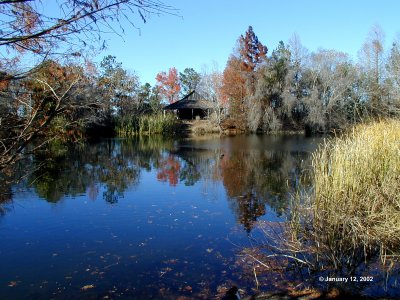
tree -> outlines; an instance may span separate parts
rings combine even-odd
[[[300,87],[300,83],[302,72],[305,68],[306,62],[309,56],[308,50],[302,45],[300,38],[297,34],[293,34],[293,36],[289,39],[288,44],[289,49],[290,53],[290,67],[288,75],[289,76],[290,84],[294,90],[297,98],[301,98],[302,94]]]
[[[162,108],[160,94],[157,87],[156,86],[152,87],[149,83],[145,83],[145,84],[141,86],[139,90],[138,97],[141,109],[139,113],[148,113],[146,112],[156,113],[160,112]]]
[[[309,52],[302,44],[300,38],[297,34],[295,34],[288,40],[288,49],[290,52],[290,59],[288,72],[286,78],[286,88],[283,93],[283,105],[285,112],[289,119],[295,127],[300,128],[304,127],[303,121],[307,114],[307,110],[303,100],[308,87],[304,85],[303,75],[307,68],[306,65],[309,58]]]
[[[26,72],[21,72],[21,67],[25,53],[30,54],[25,57],[29,64],[40,58],[42,63],[50,57],[58,61],[63,57],[68,56],[76,58],[82,56],[82,49],[89,49],[97,45],[103,49],[106,43],[102,39],[103,33],[111,31],[117,34],[123,34],[123,22],[127,22],[135,27],[133,14],[136,14],[145,22],[150,15],[156,13],[166,13],[174,14],[175,10],[159,1],[145,0],[59,0],[52,11],[47,11],[49,7],[42,4],[42,0],[0,0],[0,49],[4,55],[0,59],[0,87],[1,91],[0,100],[0,118],[1,122],[0,139],[0,171],[20,158],[27,144],[36,139],[45,128],[50,126],[52,121],[65,112],[66,101],[81,79],[65,81],[61,89],[57,83],[53,85],[35,74],[42,68],[41,63]],[[29,87],[24,81],[34,82],[37,86],[41,86],[43,98],[37,99],[36,103],[32,106]]]
[[[283,42],[281,41],[276,49],[273,51],[271,56],[267,62],[258,68],[256,75],[257,84],[254,92],[250,97],[248,103],[248,114],[247,123],[250,130],[255,131],[261,128],[267,131],[272,130],[279,130],[281,127],[281,122],[278,118],[283,118],[284,114],[283,103],[283,93],[286,87],[286,78],[289,70],[290,52]]]
[[[387,62],[386,67],[388,75],[387,82],[389,93],[389,98],[391,102],[390,105],[390,110],[392,111],[400,112],[400,37],[393,42],[392,46]]]
[[[86,116],[85,112],[97,108],[96,102],[90,103],[91,99],[85,97],[85,87],[88,80],[81,68],[73,65],[63,66],[54,61],[49,60],[42,63],[30,77],[19,81],[12,81],[0,96],[1,102],[6,105],[7,109],[2,111],[0,138],[2,147],[0,154],[0,171],[12,163],[21,158],[26,146],[37,138],[40,142],[39,147],[56,138],[64,139],[69,135],[74,140]]]
[[[223,79],[222,92],[224,96],[228,99],[229,107],[229,114],[234,118],[239,118],[244,112],[244,99],[247,94],[246,85],[246,79],[243,75],[242,68],[242,63],[235,55],[231,55],[228,61],[225,69],[223,73]]]
[[[195,90],[201,78],[200,74],[197,72],[192,68],[185,68],[184,71],[179,73],[179,77],[181,86],[181,90],[182,96],[184,96]]]
[[[131,113],[134,108],[135,104],[138,105],[137,97],[139,86],[139,81],[136,75],[129,74],[126,70],[122,68],[122,63],[118,62],[117,61],[115,56],[107,55],[102,61],[100,65],[102,73],[99,79],[99,85],[103,92],[103,97],[105,100],[105,108],[110,115],[113,111],[118,115],[123,116]]]
[[[239,39],[239,49],[240,59],[246,71],[254,71],[258,65],[259,65],[265,60],[268,48],[261,43],[258,39],[253,30],[252,26],[249,26],[247,32],[246,30],[245,36],[241,35]]]
[[[223,75],[216,67],[212,70],[204,69],[197,87],[198,92],[206,99],[208,99],[212,103],[215,115],[211,115],[219,127],[221,124],[222,118],[226,109],[227,102],[222,92],[223,79]]]
[[[177,101],[179,96],[180,88],[178,73],[177,69],[173,67],[171,69],[170,67],[168,74],[165,72],[161,72],[157,74],[156,79],[157,80],[156,87],[157,85],[159,91],[165,98],[169,103],[173,103]]]
[[[369,33],[367,39],[359,53],[360,59],[360,66],[364,73],[364,85],[367,97],[373,110],[380,110],[385,92],[383,88],[383,81],[385,76],[384,71],[385,71],[384,66],[384,31],[378,26],[374,26]]]
[[[157,113],[161,112],[163,106],[162,103],[162,99],[161,94],[158,87],[156,86],[154,86],[151,90],[149,105],[150,105],[152,112]]]
[[[266,56],[268,49],[258,39],[253,30],[252,26],[249,27],[244,36],[242,34],[238,40],[238,45],[235,53],[230,56],[223,74],[223,84],[222,91],[229,102],[230,116],[237,121],[238,128],[245,126],[248,110],[251,110],[253,105],[250,100],[255,91],[256,79],[256,72],[259,66],[266,60]]]

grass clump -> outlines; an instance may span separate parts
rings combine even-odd
[[[315,191],[311,206],[313,214],[314,228],[324,228],[326,243],[334,247],[338,241],[350,250],[354,250],[361,244],[365,254],[379,247],[382,253],[396,249],[400,244],[400,120],[387,120],[357,126],[348,133],[327,142],[314,154],[312,163]]]
[[[131,137],[137,135],[167,134],[170,134],[176,131],[179,125],[177,121],[175,116],[171,114],[166,114],[165,117],[162,113],[158,113],[160,114],[150,115],[134,116],[126,118],[121,119],[118,123],[116,127],[116,131],[119,137]]]
[[[353,274],[369,261],[380,257],[384,267],[388,265],[393,266],[392,262],[397,260],[400,243],[400,120],[386,120],[367,124],[361,124],[344,134],[324,142],[312,156],[312,167],[311,178],[313,182],[313,188],[294,198],[286,233],[286,249],[296,249],[294,256],[300,255],[308,268],[317,271],[329,270],[344,275]],[[386,258],[390,258],[390,264],[386,264]]]
[[[277,225],[270,222],[259,222],[258,229],[264,239],[257,245],[243,251],[243,256],[259,268],[261,273],[270,274],[280,279],[273,284],[278,285],[282,282],[294,289],[310,286],[325,292],[329,291],[333,288],[339,288],[340,293],[369,293],[368,286],[355,281],[346,284],[325,282],[319,278],[334,277],[373,276],[374,287],[381,286],[385,292],[394,293],[398,290],[400,235],[400,120],[386,120],[366,124],[361,124],[341,135],[325,141],[312,156],[311,172],[306,172],[302,179],[302,186],[293,198],[288,214],[288,221]],[[253,267],[254,275],[257,270]]]

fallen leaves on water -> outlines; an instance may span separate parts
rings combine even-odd
[[[205,250],[209,253],[213,252],[213,249],[209,248],[208,248]]]
[[[183,291],[188,292],[192,292],[192,287],[188,285],[184,287],[183,290]]]
[[[8,285],[9,287],[13,287],[17,286],[17,282],[15,281],[10,281]]]
[[[173,259],[175,258],[163,261],[164,264],[174,264],[178,263],[179,259]]]
[[[87,291],[85,290],[91,289],[95,287],[93,284],[88,284],[90,285],[86,285],[81,288],[82,291]]]

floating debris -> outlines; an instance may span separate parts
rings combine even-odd
[[[91,289],[95,287],[93,284],[88,284],[90,285],[86,285],[81,288],[82,291],[87,291],[85,290]]]
[[[17,282],[15,281],[10,281],[8,285],[9,287],[13,287],[17,286]]]

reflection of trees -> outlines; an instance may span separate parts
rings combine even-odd
[[[39,166],[36,171],[32,173],[29,180],[39,196],[50,202],[57,202],[65,195],[75,196],[86,192],[91,199],[95,199],[99,193],[99,183],[102,187],[102,197],[109,203],[116,203],[128,187],[138,184],[141,169],[150,170],[154,168],[158,169],[160,162],[166,150],[172,151],[174,141],[165,139],[161,137],[141,137],[133,140],[109,140],[99,143],[81,146],[71,149],[65,149],[55,146],[51,150],[44,153],[37,153],[30,169],[34,169]],[[179,171],[176,175],[168,174],[171,183],[176,184],[180,176]],[[174,166],[179,170],[180,166]],[[167,165],[163,166],[168,169]]]
[[[12,195],[11,185],[6,179],[1,177],[1,174],[0,176],[0,188],[1,186],[0,193],[0,216],[3,216],[9,209],[8,205],[11,203]]]
[[[35,163],[44,165],[31,175],[32,184],[39,196],[51,202],[57,202],[65,195],[70,195],[75,196],[89,191],[93,197],[95,195],[96,185],[101,182],[104,186],[103,198],[110,203],[115,203],[120,195],[131,185],[137,183],[140,169],[134,162],[134,153],[129,156],[121,154],[120,148],[120,144],[113,141],[106,142],[78,149],[70,149],[60,155],[53,152],[48,152],[44,154],[36,156]]]
[[[289,197],[290,192],[293,192],[300,176],[302,158],[307,155],[306,153],[269,151],[247,151],[235,152],[228,154],[223,157],[220,165],[222,180],[231,203],[231,207],[236,214],[239,222],[245,226],[246,230],[250,231],[257,218],[265,214],[267,204],[279,214],[288,206]]]
[[[287,208],[291,193],[296,190],[303,167],[302,163],[308,159],[309,149],[292,149],[300,142],[295,139],[288,141],[276,139],[261,140],[249,138],[205,141],[206,142],[167,140],[161,137],[141,137],[136,139],[118,140],[109,140],[92,145],[86,145],[67,150],[55,145],[51,151],[37,154],[24,164],[24,169],[34,170],[28,181],[40,197],[52,202],[57,202],[65,195],[75,196],[86,193],[90,199],[96,199],[99,194],[109,203],[116,203],[127,189],[138,184],[141,170],[154,171],[158,179],[166,182],[175,187],[179,182],[187,186],[195,185],[201,179],[206,189],[209,182],[218,185],[220,181],[225,188],[229,203],[239,222],[249,231],[260,216],[265,215],[267,205],[279,214]],[[10,184],[0,196],[10,199],[12,190]]]
[[[180,175],[180,181],[184,183],[187,186],[191,186],[201,179],[201,174],[197,168],[193,163],[189,162],[187,162],[183,167],[181,170]]]
[[[157,179],[161,181],[168,181],[171,186],[175,186],[178,184],[179,174],[181,168],[179,160],[175,157],[170,154],[165,157],[160,158],[158,165]]]
[[[192,186],[201,179],[202,175],[199,169],[200,164],[196,163],[199,159],[194,159],[186,156],[182,156],[177,154],[172,154],[170,153],[166,155],[159,158],[157,162],[157,179],[161,181],[168,181],[171,186],[176,186],[180,180],[183,184],[187,186]]]
[[[182,147],[175,151],[174,150],[174,154],[182,159],[183,163],[180,173],[180,181],[184,183],[187,186],[192,186],[202,178],[204,179],[208,178],[208,170],[212,167],[215,160],[215,156],[213,152],[202,149],[198,149],[191,147]]]

